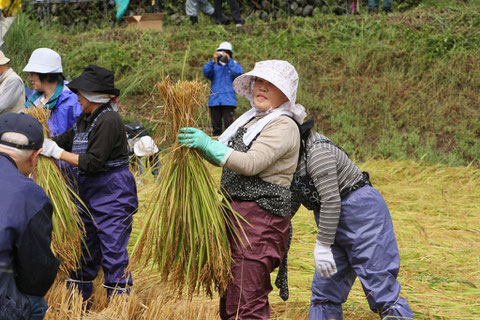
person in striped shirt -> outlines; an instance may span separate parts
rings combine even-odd
[[[313,210],[318,230],[314,252],[315,268],[312,291],[309,319],[319,320],[328,319],[343,319],[342,305],[346,300],[356,277],[360,279],[371,310],[378,313],[382,319],[413,319],[413,314],[407,301],[399,296],[401,285],[397,280],[400,264],[399,253],[389,211],[383,197],[371,184],[367,172],[362,172],[349,158],[347,153],[325,136],[311,130],[314,122],[310,119],[301,126],[301,145],[298,166],[292,182],[292,217],[302,203],[308,210]]]

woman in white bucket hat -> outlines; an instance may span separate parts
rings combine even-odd
[[[38,48],[32,52],[28,62],[22,71],[29,73],[30,82],[34,91],[25,104],[26,107],[42,106],[51,110],[51,114],[48,123],[52,136],[60,135],[72,127],[82,112],[81,107],[78,101],[78,96],[67,87],[64,80],[61,56],[53,50],[48,48]]]
[[[298,125],[302,123],[306,115],[304,107],[296,103],[298,76],[294,67],[286,61],[270,60],[256,63],[253,70],[236,78],[233,84],[236,93],[250,100],[252,108],[238,119],[219,137],[219,141],[213,140],[200,130],[193,128],[182,128],[178,140],[185,146],[200,149],[208,160],[224,167],[221,180],[222,191],[229,197],[233,209],[242,215],[248,223],[241,223],[250,244],[245,248],[233,240],[230,241],[233,260],[232,267],[233,278],[220,302],[220,314],[222,319],[270,319],[268,295],[272,288],[270,282],[270,273],[276,268],[280,266],[276,284],[284,301],[288,298],[288,292],[286,274],[286,256],[289,244],[290,224],[290,204],[291,194],[289,189],[299,156],[300,136]]]

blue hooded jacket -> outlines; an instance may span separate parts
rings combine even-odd
[[[222,65],[209,61],[204,65],[203,70],[205,77],[211,80],[211,91],[208,103],[209,107],[224,106],[231,106],[236,107],[237,103],[236,94],[233,88],[233,83],[234,79],[243,73],[243,69],[239,63],[235,62],[233,58],[231,58],[226,65]]]
[[[78,101],[78,96],[69,89],[64,83],[62,88],[59,84],[59,90],[58,94],[54,94],[47,104],[47,107],[52,110],[48,122],[48,126],[52,133],[52,136],[60,135],[72,127],[82,112],[81,106]],[[25,104],[26,107],[36,106],[40,105],[40,98],[42,94],[34,91]]]

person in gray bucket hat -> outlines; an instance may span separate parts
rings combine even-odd
[[[290,214],[291,193],[289,189],[299,156],[300,136],[298,125],[302,123],[306,115],[303,106],[296,104],[296,95],[298,83],[298,75],[294,67],[286,61],[270,60],[256,63],[253,70],[236,78],[232,84],[236,93],[250,100],[252,108],[237,119],[217,140],[213,140],[200,130],[193,128],[182,128],[178,139],[184,146],[199,149],[208,160],[222,167],[221,189],[227,196],[233,209],[247,221],[240,224],[249,240],[243,239],[243,243],[250,243],[245,248],[230,235],[231,254],[234,261],[231,266],[233,278],[220,302],[220,317],[224,319],[270,319],[270,309],[268,301],[268,293],[272,290],[270,274],[275,268],[280,267],[276,282],[280,290],[280,295],[285,301],[288,297],[288,290],[286,272],[286,259],[291,235]],[[244,234],[238,229],[237,234]]]

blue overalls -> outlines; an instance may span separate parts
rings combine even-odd
[[[112,293],[128,293],[128,287],[133,284],[131,274],[124,274],[129,262],[127,246],[132,228],[132,215],[136,212],[138,205],[137,193],[135,180],[128,167],[130,159],[126,158],[117,160],[107,161],[104,165],[106,170],[90,175],[79,172],[78,179],[79,196],[87,207],[91,215],[80,211],[82,219],[85,225],[86,233],[85,239],[86,247],[82,242],[82,252],[81,267],[76,271],[71,273],[69,282],[77,285],[85,300],[91,296],[93,288],[93,281],[97,275],[101,265],[102,266],[105,279],[104,286],[107,290],[107,294],[110,298]],[[84,154],[87,150],[89,135],[99,118],[106,112],[114,112],[112,108],[108,107],[98,115],[84,133],[79,133],[76,124],[74,128],[75,135],[73,141],[72,152],[76,154]]]
[[[380,314],[381,319],[402,320],[413,319],[413,313],[405,299],[399,297],[401,286],[397,279],[400,266],[400,258],[389,210],[382,196],[368,181],[359,188],[353,186],[350,193],[341,195],[341,213],[334,242],[331,248],[338,272],[330,278],[320,278],[315,270],[312,286],[312,293],[309,320],[343,320],[342,305],[346,300],[357,276],[360,280],[371,310]],[[315,220],[318,227],[321,201],[311,177],[307,173],[294,178],[291,188],[307,209],[314,210]],[[341,148],[326,138],[318,142],[325,142]]]

